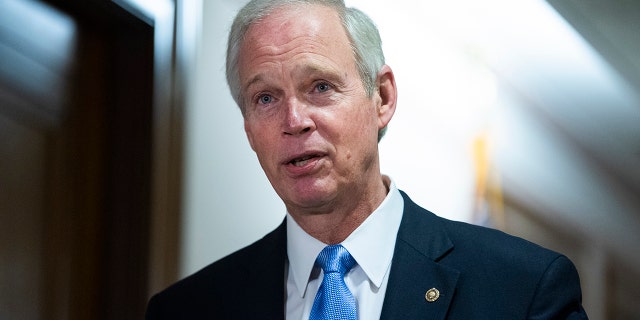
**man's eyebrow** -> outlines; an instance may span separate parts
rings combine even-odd
[[[264,76],[263,74],[257,74],[248,81],[243,87],[244,91],[247,91],[250,87],[256,83],[261,82],[263,82],[265,77]]]
[[[326,80],[334,81],[340,84],[343,82],[340,75],[340,71],[333,68],[320,65],[316,64],[306,64],[295,68],[294,73],[297,76],[321,76],[326,78]],[[254,85],[261,82],[267,82],[269,76],[263,73],[258,73],[249,79],[242,87],[245,92],[247,91]]]
[[[338,71],[332,68],[327,67],[315,64],[307,64],[303,66],[302,66],[295,71],[300,72],[304,74],[325,74],[335,76],[339,75]]]
[[[321,77],[325,80],[333,82],[338,85],[343,85],[344,81],[340,71],[336,69],[331,67],[314,64],[308,64],[303,66],[302,66],[296,70],[296,74],[306,76]]]

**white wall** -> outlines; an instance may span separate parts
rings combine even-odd
[[[284,207],[270,186],[246,140],[241,114],[230,96],[225,80],[224,65],[225,57],[224,52],[228,27],[241,1],[203,1],[202,14],[203,18],[198,38],[196,58],[189,92],[185,120],[186,139],[185,148],[185,175],[183,237],[182,245],[181,274],[187,275],[231,252],[256,240],[279,224],[284,216]]]

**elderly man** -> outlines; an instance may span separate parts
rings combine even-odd
[[[287,216],[278,228],[255,243],[209,266],[154,296],[148,306],[147,319],[514,319],[585,319],[577,271],[566,257],[497,231],[443,219],[419,207],[380,172],[378,143],[396,108],[397,91],[393,71],[385,64],[377,29],[367,16],[354,8],[346,8],[342,0],[253,0],[238,13],[230,33],[227,55],[227,78],[233,96],[241,110],[248,140],[271,184],[286,206]]]

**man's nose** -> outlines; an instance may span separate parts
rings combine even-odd
[[[293,98],[288,100],[285,110],[284,125],[283,131],[285,135],[297,135],[306,133],[315,130],[315,123],[311,117],[309,107],[295,98]]]

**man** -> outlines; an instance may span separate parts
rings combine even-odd
[[[580,284],[576,270],[566,257],[497,231],[443,219],[417,206],[386,177],[380,173],[378,142],[395,111],[397,91],[393,72],[384,62],[378,32],[369,18],[356,9],[346,8],[341,0],[253,0],[238,13],[230,33],[227,55],[227,77],[231,91],[242,112],[248,140],[271,184],[286,206],[288,216],[278,228],[255,243],[209,266],[154,296],[148,306],[147,319],[450,319],[587,319],[581,304]],[[325,265],[332,263],[344,267],[338,272]],[[343,260],[331,260],[338,255]]]

